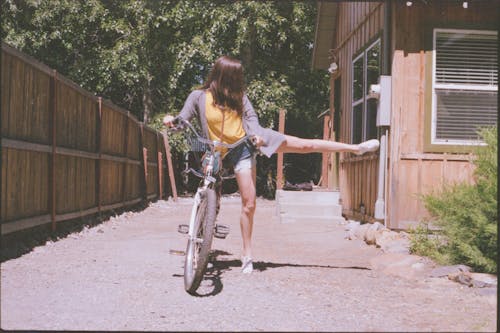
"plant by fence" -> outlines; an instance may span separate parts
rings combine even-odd
[[[1,140],[2,150],[1,231],[2,235],[44,224],[52,224],[53,231],[59,222],[137,204],[171,194],[167,173],[167,164],[164,140],[161,133],[145,126],[127,111],[84,90],[55,71],[7,45],[2,43],[1,107],[2,111]]]
[[[412,252],[432,257],[441,263],[449,264],[454,263],[466,264],[481,272],[497,273],[497,242],[498,230],[497,185],[498,161],[497,154],[498,148],[497,135],[498,131],[496,127],[481,130],[481,135],[488,146],[479,148],[474,163],[476,167],[475,172],[475,184],[470,185],[465,183],[449,186],[440,193],[429,194],[423,197],[424,202],[432,217],[432,222],[441,229],[433,239],[428,239],[428,230],[421,226],[413,231],[411,239]]]

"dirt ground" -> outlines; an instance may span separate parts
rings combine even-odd
[[[231,226],[231,232],[225,240],[214,239],[213,259],[197,296],[188,295],[183,288],[183,256],[174,253],[185,249],[186,236],[176,232],[178,223],[185,223],[190,213],[191,199],[182,197],[177,201],[157,201],[141,212],[129,212],[113,217],[99,225],[34,248],[31,252],[1,263],[1,329],[6,330],[81,330],[104,331],[396,331],[437,331],[458,332],[497,331],[497,292],[467,287],[444,278],[433,278],[396,264],[404,261],[404,257],[384,254],[381,250],[362,241],[345,239],[345,226],[304,220],[300,223],[281,224],[275,216],[275,202],[259,199],[255,218],[254,239],[254,273],[246,276],[240,272],[241,240],[238,219],[240,207],[238,197],[227,197],[223,200],[218,222]],[[422,258],[422,267],[430,264]],[[394,270],[387,269],[392,263]]]

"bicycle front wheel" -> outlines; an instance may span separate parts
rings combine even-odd
[[[217,200],[215,191],[212,189],[207,189],[200,193],[200,202],[195,216],[194,241],[189,238],[186,253],[184,272],[184,280],[185,290],[191,294],[195,293],[201,282],[207,266],[212,243],[215,225]]]

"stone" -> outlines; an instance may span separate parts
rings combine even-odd
[[[485,288],[496,287],[497,285],[497,277],[491,274],[481,273],[471,273],[472,282],[472,286],[476,288]]]
[[[364,239],[366,232],[369,229],[370,225],[371,224],[363,224],[354,229],[354,236],[358,239]]]
[[[364,239],[367,244],[372,245],[376,244],[376,235],[378,231],[386,229],[381,223],[377,222],[375,222],[369,226],[367,231],[365,233]]]
[[[390,242],[396,239],[397,239],[398,235],[396,232],[391,231],[387,229],[381,229],[383,230],[378,230],[375,234],[375,243],[377,247],[381,247],[381,248],[385,246]]]
[[[470,287],[473,285],[472,278],[469,272],[462,272],[461,270],[461,272],[449,274],[448,277],[448,279],[465,285]]]
[[[379,222],[374,222],[370,227],[370,229],[377,231],[378,230],[386,229],[386,227],[382,224]]]
[[[375,238],[376,230],[371,229],[373,228],[368,228],[368,229],[365,234],[364,240],[367,244],[372,245],[376,244],[375,243]]]
[[[453,265],[451,266],[440,266],[432,270],[429,276],[432,277],[445,277],[451,274],[455,274],[461,272],[470,272],[471,268],[465,265]]]
[[[391,241],[387,243],[383,246],[380,248],[386,253],[401,253],[408,254],[410,253],[409,248],[409,241],[405,239],[397,239]]]
[[[360,225],[360,222],[356,221],[349,220],[349,221],[346,226],[345,229],[346,231],[350,231],[356,228]]]

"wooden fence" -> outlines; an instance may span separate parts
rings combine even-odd
[[[58,73],[28,56],[2,43],[1,84],[1,142],[2,150],[1,235],[45,224],[52,224],[52,230],[56,229],[58,222],[82,217],[132,205],[167,196],[172,193],[166,172],[167,166],[165,144],[161,133],[145,126],[127,111],[86,91]]]
[[[379,158],[378,154],[368,154],[364,156],[349,157],[340,161],[340,187],[343,189],[342,198],[343,213],[350,217],[352,217],[366,221],[374,221],[375,203],[377,199],[378,170],[379,162]]]

